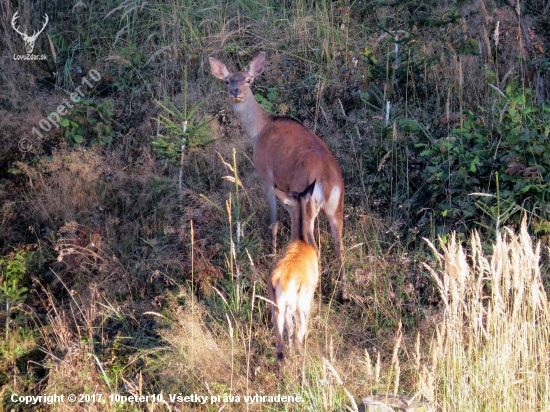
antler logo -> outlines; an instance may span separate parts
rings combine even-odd
[[[32,54],[35,44],[36,40],[38,36],[45,28],[48,23],[49,19],[48,15],[45,13],[45,21],[43,26],[41,30],[37,32],[33,32],[32,36],[27,35],[26,31],[22,33],[16,26],[16,21],[18,17],[19,12],[17,11],[13,16],[11,23],[14,30],[21,35],[25,43],[25,47],[28,54]]]

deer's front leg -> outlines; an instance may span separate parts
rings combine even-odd
[[[269,213],[269,219],[272,243],[273,251],[273,257],[275,258],[277,246],[277,232],[278,228],[277,215],[277,203],[275,193],[273,189],[273,182],[263,182],[263,188],[264,194],[267,200]]]

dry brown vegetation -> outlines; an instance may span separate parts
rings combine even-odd
[[[4,326],[0,343],[0,410],[30,410],[29,406],[11,402],[11,395],[72,394],[163,394],[165,402],[136,404],[102,403],[35,405],[33,410],[210,410],[354,410],[365,396],[390,405],[386,393],[401,401],[412,398],[426,410],[535,411],[549,409],[548,368],[547,248],[550,230],[545,167],[513,176],[517,191],[512,201],[477,204],[468,195],[473,191],[500,196],[493,177],[486,185],[481,164],[473,164],[474,143],[453,129],[465,130],[469,109],[484,126],[509,124],[509,100],[499,97],[513,81],[522,85],[520,108],[536,108],[533,130],[546,128],[541,96],[548,92],[549,6],[543,1],[520,2],[527,39],[509,2],[472,0],[462,2],[415,0],[385,4],[373,1],[124,1],[56,3],[0,0],[0,230],[0,323]],[[271,266],[266,204],[251,159],[251,146],[240,130],[223,86],[209,74],[207,57],[219,57],[232,70],[242,69],[261,50],[267,51],[268,65],[254,86],[262,105],[274,113],[296,117],[325,141],[342,167],[346,189],[344,237],[351,301],[343,304],[334,300],[332,282],[337,266],[329,227],[323,216],[316,223],[321,253],[321,279],[311,316],[304,364],[292,358],[278,367],[265,285]],[[41,141],[30,131],[76,89],[94,68],[102,79],[86,90],[86,99],[64,117],[75,124],[49,130]],[[14,60],[12,55],[24,53],[22,39],[11,29],[10,18],[18,9],[22,26],[31,28],[45,12],[51,19],[34,52],[48,54],[47,62]],[[170,101],[190,120],[182,162],[177,131],[155,121],[164,116],[179,128],[182,118],[166,110]],[[465,164],[436,164],[437,172],[449,170],[448,179],[427,170],[432,157],[449,153],[460,147]],[[244,403],[243,396],[299,395],[305,403]],[[209,396],[207,405],[170,400],[168,394]],[[288,242],[290,222],[281,207],[280,243]],[[177,142],[175,150],[154,146],[163,134]],[[238,396],[241,402],[210,402],[210,396]],[[21,150],[21,138],[32,140],[31,150]]]

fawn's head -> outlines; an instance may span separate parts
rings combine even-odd
[[[235,103],[239,103],[243,102],[249,97],[253,98],[253,95],[250,89],[250,87],[253,82],[254,78],[261,74],[264,68],[265,58],[265,52],[261,52],[251,63],[248,72],[229,72],[225,64],[212,57],[209,58],[212,74],[216,77],[225,81],[228,86],[229,93]]]

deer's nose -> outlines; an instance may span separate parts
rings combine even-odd
[[[230,89],[230,91],[231,95],[235,96],[235,97],[239,95],[241,91],[240,88],[234,88]]]

